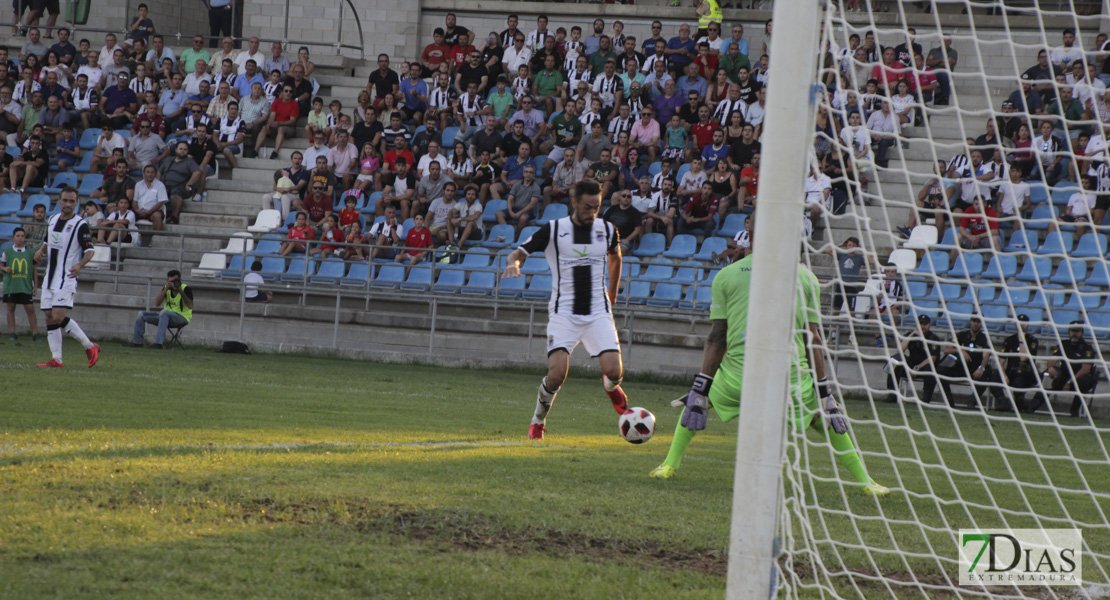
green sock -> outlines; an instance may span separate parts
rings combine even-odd
[[[836,433],[828,429],[823,429],[826,436],[833,447],[837,452],[836,456],[840,463],[848,469],[855,480],[862,484],[869,484],[871,480],[865,469],[859,456],[849,435]]]
[[[680,421],[676,426],[675,434],[666,458],[663,464],[668,465],[676,469],[680,466],[681,461],[687,447],[696,433],[682,426]]]

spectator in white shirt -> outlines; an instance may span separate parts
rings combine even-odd
[[[889,148],[895,144],[900,128],[897,116],[892,111],[889,101],[883,100],[879,111],[872,113],[867,122],[867,128],[877,145],[875,156],[875,162],[879,167],[887,168],[889,164],[886,154]]]
[[[260,41],[258,37],[251,37],[248,43],[248,49],[240,52],[236,57],[234,62],[237,67],[237,73],[244,73],[246,70],[246,60],[254,60],[257,65],[264,65],[267,57],[259,50]]]
[[[1075,29],[1068,28],[1063,30],[1063,45],[1052,50],[1050,57],[1051,62],[1062,70],[1067,71],[1072,63],[1083,58],[1084,52],[1079,46],[1075,44]]]
[[[513,39],[513,45],[505,49],[503,56],[502,65],[504,73],[516,73],[522,64],[528,64],[532,56],[532,51],[525,46],[525,37],[523,33],[517,33]]]

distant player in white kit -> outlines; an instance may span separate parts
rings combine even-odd
[[[41,305],[47,324],[47,337],[52,356],[51,360],[37,367],[62,368],[62,331],[67,332],[85,347],[90,369],[97,363],[99,346],[91,342],[78,324],[67,316],[67,311],[73,307],[78,275],[83,267],[94,257],[88,224],[76,214],[78,191],[71,186],[66,186],[61,192],[59,202],[61,213],[49,219],[46,239],[35,255],[35,262],[46,266],[42,288]]]
[[[577,182],[572,191],[571,205],[573,212],[570,216],[550,221],[510,254],[503,278],[520,277],[519,263],[534,252],[544,251],[552,274],[552,295],[549,303],[548,342],[548,371],[539,388],[536,406],[529,430],[529,439],[544,439],[545,421],[553,401],[568,373],[570,355],[580,342],[593,357],[598,358],[603,377],[604,388],[618,414],[628,411],[627,397],[620,387],[623,370],[618,338],[612,314],[612,305],[617,295],[621,271],[620,237],[612,224],[597,218],[601,201],[601,188],[596,181],[587,179]],[[608,290],[605,284],[608,269]]]

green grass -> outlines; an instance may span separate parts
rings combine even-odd
[[[4,342],[0,354],[0,598],[334,598],[719,598],[723,594],[736,431],[715,421],[695,439],[677,478],[663,483],[645,477],[665,454],[678,413],[667,402],[684,391],[679,385],[640,381],[625,382],[633,404],[648,407],[660,418],[656,438],[644,446],[628,445],[616,435],[616,417],[594,376],[571,377],[550,415],[548,440],[535,444],[524,439],[538,381],[537,373],[390,365],[300,356],[228,356],[205,350],[158,352],[106,347],[96,369],[83,368],[79,347],[66,344],[67,369],[47,372],[32,367],[46,358],[45,344]],[[947,560],[956,557],[949,528],[1001,525],[1000,512],[955,500],[1087,522],[1086,542],[1103,557],[1110,554],[1105,501],[1028,485],[1109,489],[1107,464],[1077,467],[1063,457],[1065,440],[1080,457],[1099,459],[1107,432],[1075,431],[1063,438],[1054,428],[1033,427],[1027,436],[1013,421],[988,425],[970,415],[954,423],[944,412],[848,402],[865,460],[874,478],[900,490],[880,504],[835,480],[845,476],[813,433],[790,451],[815,477],[788,472],[794,537],[808,523],[825,566],[906,580],[910,573],[942,585],[945,563],[912,555],[934,550]],[[889,597],[887,588],[843,576],[819,580],[847,597]],[[792,577],[799,586],[815,584],[807,554],[794,543]],[[1006,475],[1007,462],[1026,485],[986,483],[961,471]],[[989,444],[991,431],[1008,450],[968,450],[960,439]],[[1088,579],[1109,570],[1101,558],[1084,563]],[[1035,447],[1049,470],[1043,475],[1033,457],[1015,453]],[[1032,519],[1004,515],[1010,527],[1033,525]],[[894,594],[922,598],[920,589],[895,586]],[[801,589],[799,597],[823,597],[818,588]]]

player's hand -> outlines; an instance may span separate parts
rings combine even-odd
[[[81,267],[79,264],[75,264],[69,271],[70,278],[76,279],[80,273]]]
[[[521,274],[519,264],[515,262],[510,262],[505,269],[502,274],[502,279],[519,277]]]
[[[682,426],[692,431],[700,431],[705,429],[707,420],[708,400],[707,396],[713,381],[712,377],[700,372],[695,378],[691,390],[687,395],[685,401],[685,408],[680,421]]]
[[[847,432],[848,428],[848,422],[839,405],[836,401],[831,392],[827,379],[821,379],[816,385],[823,409],[824,418],[836,434],[843,434]]]

